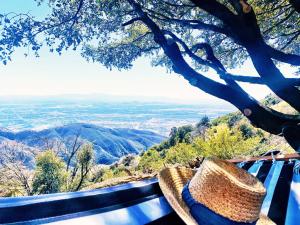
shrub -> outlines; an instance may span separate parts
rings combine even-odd
[[[151,149],[147,151],[141,156],[140,161],[138,165],[138,168],[144,172],[149,173],[151,173],[155,171],[159,171],[164,165],[163,160],[159,152],[154,149]]]
[[[241,133],[242,133],[243,137],[247,139],[253,137],[255,134],[256,133],[252,130],[254,129],[249,126],[250,125],[245,124],[241,124],[238,128]]]
[[[165,162],[169,164],[175,164],[188,165],[189,162],[193,160],[198,156],[199,156],[199,152],[192,144],[180,143],[175,146],[170,148],[167,152],[166,155]]]
[[[247,139],[244,139],[243,135],[239,130],[235,129],[231,131],[229,127],[223,124],[209,130],[206,139],[201,138],[197,138],[194,142],[195,145],[200,151],[203,156],[214,156],[218,157],[222,159],[230,159],[237,156],[248,154],[254,148],[259,144],[260,138],[256,137]]]
[[[219,117],[211,121],[211,125],[213,126],[217,126],[221,124],[226,124],[231,128],[235,125],[241,120],[242,120],[243,116],[240,112],[236,112],[234,113],[230,113],[226,115],[222,116]]]
[[[33,181],[33,193],[36,194],[43,194],[56,193],[61,191],[65,180],[66,178],[65,168],[65,164],[52,150],[48,150],[46,151],[41,153],[37,156],[36,161],[36,168]]]

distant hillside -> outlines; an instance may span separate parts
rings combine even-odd
[[[154,153],[155,157],[164,158],[167,153],[171,149],[176,149],[181,144],[188,144],[181,149],[186,149],[187,152],[189,148],[194,148],[198,139],[203,139],[205,144],[207,144],[209,139],[216,141],[218,143],[211,143],[212,147],[209,155],[213,155],[217,157],[223,157],[222,152],[233,151],[231,144],[235,145],[235,142],[228,144],[225,139],[229,137],[235,137],[241,134],[244,140],[248,140],[253,139],[254,145],[245,152],[233,152],[227,159],[236,157],[241,158],[245,158],[255,156],[259,156],[267,151],[276,149],[282,151],[282,153],[294,153],[294,151],[287,142],[284,137],[271,134],[259,128],[254,127],[248,119],[239,111],[235,111],[218,117],[211,120],[205,115],[195,126],[191,125],[187,125],[179,127],[175,127],[171,129],[170,137],[159,145],[153,147],[152,149],[160,153],[158,154]],[[279,112],[293,115],[299,115],[299,113],[286,103],[279,98],[271,94],[270,94],[261,101],[262,104]],[[180,157],[187,159],[186,153],[180,153],[174,161],[175,163],[179,163],[178,161]],[[201,151],[196,153],[203,156],[204,152],[204,147],[200,146]],[[217,135],[218,128],[224,134]],[[228,133],[226,134],[226,129],[222,128],[224,124],[228,129]],[[220,153],[216,150],[220,146]],[[146,155],[146,156],[150,155],[149,150]],[[159,161],[152,159],[148,161]],[[150,167],[147,163],[146,167]],[[174,151],[172,154],[175,155]]]
[[[263,104],[274,109],[274,110],[279,111],[279,112],[289,114],[296,115],[299,113],[294,109],[287,103],[283,101],[279,98],[276,96],[272,94],[270,94],[266,96],[262,101]]]
[[[89,124],[85,124],[77,123],[55,128],[47,129],[40,131],[31,131],[13,132],[5,130],[0,130],[0,143],[18,143],[29,148],[44,150],[50,147],[56,148],[59,143],[65,146],[69,144],[72,139],[78,134],[80,134],[80,141],[93,143],[95,151],[95,157],[96,163],[103,164],[110,164],[118,160],[122,156],[132,153],[137,154],[144,150],[148,149],[150,147],[163,141],[165,137],[150,131],[137,130],[122,128],[117,128],[111,129]],[[0,151],[3,149],[0,144]]]

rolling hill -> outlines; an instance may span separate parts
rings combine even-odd
[[[6,130],[0,130],[0,143],[2,143],[2,148],[0,144],[0,151],[3,150],[3,143],[11,145],[15,144],[22,145],[26,149],[35,149],[35,151],[43,150],[49,148],[50,145],[52,148],[65,147],[73,143],[76,136],[78,133],[80,136],[80,141],[93,143],[96,163],[101,164],[110,164],[118,160],[122,156],[132,153],[137,154],[144,150],[146,150],[152,146],[159,143],[165,139],[165,137],[150,131],[139,130],[123,128],[107,128],[89,124],[77,123],[54,128],[47,129],[40,131],[33,131],[31,130],[19,132],[13,132]],[[29,159],[34,156],[30,155],[29,156],[28,162],[33,161]]]

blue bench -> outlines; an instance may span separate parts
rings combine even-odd
[[[173,211],[163,196],[156,178],[143,181],[135,182],[102,189],[69,193],[63,193],[37,196],[10,198],[0,198],[0,223],[5,224],[48,224],[57,225],[77,224],[82,225],[105,224],[109,225],[160,224],[184,224],[180,218]],[[272,220],[278,224],[293,225],[300,224],[300,175],[293,172],[296,161],[290,161],[261,161],[239,164],[239,166],[245,169],[262,181],[267,189],[267,195],[263,203],[262,212],[268,215]]]

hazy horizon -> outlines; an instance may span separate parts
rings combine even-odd
[[[206,103],[196,104],[163,102],[153,101],[132,101],[128,100],[121,101],[118,97],[113,100],[110,99],[94,100],[70,98],[68,99],[56,98],[58,99],[51,98],[50,100],[40,99],[16,101],[0,101],[0,128],[17,132],[28,130],[40,130],[62,126],[77,123],[84,123],[97,125],[110,128],[129,128],[141,130],[150,130],[163,135],[168,135],[172,127],[177,127],[185,125],[194,125],[201,120],[202,116],[207,116],[212,119],[236,110],[232,105],[221,102],[212,104]]]
[[[109,101],[116,102],[143,102],[147,103],[151,102],[166,103],[179,104],[183,105],[185,104],[200,105],[207,104],[226,105],[230,105],[233,107],[230,103],[216,98],[212,103],[211,99],[202,99],[199,101],[191,99],[181,99],[169,97],[159,96],[146,96],[128,95],[124,95],[101,93],[79,94],[73,93],[68,94],[63,94],[41,95],[0,95],[0,102],[13,101],[21,102],[24,101],[68,101],[68,100],[72,101],[76,100],[80,101],[111,102]]]

